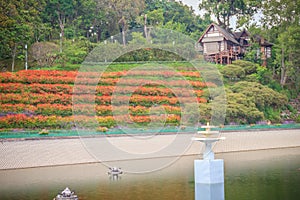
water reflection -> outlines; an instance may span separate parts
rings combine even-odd
[[[195,186],[195,200],[224,200],[224,183],[206,184],[197,183]]]
[[[37,168],[13,170],[0,170],[0,200],[14,200],[53,199],[62,188],[68,187],[72,188],[81,199],[94,200],[100,199],[111,200],[130,200],[134,199],[147,200],[171,200],[195,200],[195,190],[193,168],[194,159],[198,159],[196,156],[182,157],[178,162],[160,171],[154,173],[140,174],[123,174],[121,179],[117,181],[110,181],[107,172],[107,167],[98,163],[93,164],[52,167]],[[300,157],[300,148],[294,148],[290,149],[282,149],[251,152],[218,154],[215,157],[224,159],[225,165],[225,200],[263,200],[267,199],[278,200],[286,199],[291,200],[298,199],[300,195]],[[210,194],[201,190],[208,190],[203,187],[199,192],[200,198],[202,194]]]
[[[117,181],[122,179],[122,177],[118,175],[109,175],[109,180],[113,181]]]

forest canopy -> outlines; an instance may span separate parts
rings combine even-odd
[[[25,46],[29,48],[37,42],[51,42],[57,45],[61,42],[63,47],[58,50],[62,53],[62,48],[68,49],[68,44],[80,43],[75,45],[79,52],[73,52],[81,57],[87,54],[96,44],[105,40],[113,41],[112,36],[121,33],[125,35],[126,31],[138,28],[144,29],[143,37],[150,41],[151,27],[158,27],[175,30],[189,36],[196,41],[207,27],[214,20],[221,26],[231,31],[231,24],[236,18],[237,28],[246,28],[253,34],[261,35],[274,45],[273,52],[273,58],[270,62],[269,67],[280,81],[281,86],[293,84],[296,90],[299,90],[299,76],[294,75],[299,73],[299,46],[300,42],[299,33],[299,24],[300,6],[297,1],[289,0],[262,0],[258,1],[248,0],[240,0],[236,1],[228,0],[223,1],[215,0],[207,0],[199,1],[199,7],[206,14],[202,16],[196,15],[193,9],[179,1],[161,0],[57,0],[43,0],[39,1],[27,0],[14,0],[8,1],[0,0],[0,63],[2,67],[6,66],[12,70],[25,59]],[[250,61],[258,62],[251,54],[246,58]],[[252,21],[253,15],[260,16],[260,21]],[[70,55],[56,56],[56,59],[68,57],[75,57]],[[126,39],[123,35],[122,44],[126,45]],[[82,60],[73,58],[79,62]]]

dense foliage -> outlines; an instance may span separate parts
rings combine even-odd
[[[258,12],[258,11],[261,7],[262,3],[262,0],[202,0],[199,5],[199,8],[202,9],[215,16],[219,25],[228,30],[229,30],[230,26],[230,22],[234,16],[237,18],[237,22],[240,26],[245,24],[249,24],[254,14]]]
[[[202,32],[211,21],[207,15],[203,18],[194,14],[191,8],[178,2],[163,0],[148,0],[144,1],[136,0],[103,0],[99,1],[95,0],[42,0],[37,2],[28,0],[23,0],[19,1],[0,1],[0,65],[2,69],[4,67],[14,71],[16,63],[20,69],[18,60],[24,61],[25,57],[25,45],[27,44],[29,50],[30,66],[36,65],[41,66],[56,64],[52,62],[45,62],[46,55],[51,57],[58,63],[78,63],[82,62],[84,58],[97,43],[106,40],[113,43],[116,41],[122,45],[126,45],[129,39],[125,37],[125,32],[133,29],[140,28],[144,31],[139,39],[150,41],[153,26],[174,30],[189,35],[196,40]],[[126,58],[121,61],[144,60],[150,57],[144,58],[141,57],[132,59],[136,55],[132,55],[130,59]],[[162,53],[150,52],[162,59],[165,55],[157,56]],[[120,33],[120,38],[112,37]],[[10,62],[3,62],[8,58]]]
[[[196,41],[211,21],[211,15],[217,19],[218,24],[230,30],[232,26],[231,22],[233,18],[237,18],[237,26],[245,25],[252,35],[259,34],[273,44],[272,59],[268,60],[268,68],[272,74],[272,79],[278,80],[281,86],[290,89],[293,97],[297,96],[300,88],[299,73],[299,51],[300,47],[299,26],[299,2],[291,0],[265,0],[255,1],[251,0],[225,1],[199,1],[199,6],[205,14],[201,17],[194,14],[193,9],[177,1],[157,0],[126,0],[43,0],[39,1],[25,0],[0,1],[0,66],[2,70],[14,71],[16,69],[24,68],[24,63],[26,50],[25,45],[27,45],[29,52],[29,66],[68,66],[82,62],[87,54],[100,42],[105,40],[113,43],[117,41],[120,45],[126,45],[129,40],[125,36],[126,31],[140,28],[144,31],[136,34],[133,41],[151,42],[152,33],[152,27],[160,27],[175,30],[184,34],[188,35]],[[117,61],[137,61],[153,59],[176,60],[181,59],[173,55],[169,57],[162,51],[150,50],[140,50],[124,57]],[[256,54],[257,46],[253,43],[246,56],[247,60],[261,64]],[[252,16],[262,11],[264,15],[259,15],[260,20],[251,20]],[[175,38],[170,41],[169,46],[173,42],[178,43]],[[120,33],[119,38],[111,37]]]
[[[281,87],[277,87],[277,83],[270,77],[271,75],[267,68],[258,65],[247,61],[238,60],[233,62],[233,64],[220,67],[220,70],[224,77],[224,82],[226,83],[227,91],[226,90],[228,106],[227,116],[227,122],[250,123],[269,120],[277,123],[286,120],[297,120],[295,116],[281,116],[282,111],[288,108],[288,99],[284,91]]]

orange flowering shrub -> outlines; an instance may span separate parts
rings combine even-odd
[[[0,117],[0,128],[69,128],[71,127],[70,120],[69,118],[65,118],[58,116],[39,116],[41,115],[33,116],[28,116],[24,114],[9,114],[4,117]]]
[[[203,88],[208,87],[215,87],[214,83],[203,83],[199,72],[191,71],[177,71],[155,70],[151,69],[147,71],[139,69],[134,71],[103,72],[100,79],[98,72],[89,72],[63,71],[33,70],[21,71],[13,73],[9,72],[0,73],[0,128],[72,128],[75,122],[77,127],[99,127],[104,130],[108,128],[116,126],[118,122],[143,124],[142,125],[155,122],[175,125],[179,125],[181,118],[181,103],[193,103],[197,101],[200,103],[207,103],[206,99],[202,98]]]

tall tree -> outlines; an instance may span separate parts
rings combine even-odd
[[[43,12],[43,16],[44,20],[50,22],[54,28],[58,23],[60,30],[61,37],[64,37],[64,33],[65,27],[68,22],[73,20],[75,17],[76,11],[75,13],[76,7],[76,0],[47,0],[47,4],[45,10],[45,12]]]
[[[0,38],[1,54],[8,55],[12,58],[12,66],[11,64],[12,71],[14,71],[15,63],[16,56],[18,52],[18,49],[22,49],[23,45],[29,43],[32,37],[33,39],[34,22],[38,20],[39,14],[43,9],[44,1],[27,0],[12,0],[8,1],[2,0],[0,2]]]
[[[98,2],[98,6],[102,7],[110,18],[111,18],[110,21],[120,26],[120,30],[122,34],[123,45],[127,44],[126,43],[125,33],[127,29],[128,25],[127,27],[129,21],[133,21],[137,18],[136,17],[140,15],[144,8],[145,4],[145,2],[140,0],[104,0]],[[114,24],[110,24],[111,26]]]
[[[83,0],[81,1],[80,2],[80,9],[76,8],[78,9],[76,18],[73,22],[73,27],[77,30],[75,30],[77,34],[75,35],[84,35],[88,38],[93,35],[97,36],[95,37],[97,42],[101,40],[102,34],[106,30],[108,29],[109,20],[109,16],[106,16],[105,9],[98,5],[97,1],[93,0]]]
[[[294,80],[293,84],[294,83],[299,90],[299,78],[297,78],[299,75],[299,64],[300,66],[299,57],[300,39],[299,34],[300,10],[300,6],[299,2],[292,0],[265,0],[263,3],[263,12],[264,16],[262,22],[263,20],[263,26],[267,29],[271,29],[273,35],[277,36],[276,45],[276,57],[275,64],[281,67],[279,68],[280,78],[280,83],[283,87],[288,80]]]
[[[261,0],[202,0],[200,4],[199,3],[199,8],[209,13],[210,14],[215,16],[219,25],[228,30],[230,25],[230,21],[232,17],[236,17],[239,22],[244,22],[249,21],[250,17],[252,17],[259,9],[261,5]]]
[[[146,6],[144,10],[144,16],[137,18],[138,24],[145,24],[144,17],[146,14],[147,18],[147,25],[154,26],[158,26],[178,31],[185,34],[192,36],[195,40],[199,38],[201,34],[211,22],[209,15],[205,15],[203,18],[195,14],[192,8],[185,5],[181,2],[164,0],[146,0]]]
[[[147,13],[140,16],[136,18],[137,23],[145,25],[144,26],[144,34],[147,40],[148,39],[150,38],[151,31],[151,27],[154,26],[160,26],[160,28],[163,24],[164,19],[163,14],[164,11],[160,8],[159,9],[151,10],[153,11],[148,11]]]
[[[263,4],[263,20],[264,26],[270,27],[279,26],[283,27],[283,29],[291,24],[295,24],[299,23],[300,7],[299,1],[291,0],[264,0],[262,6]]]
[[[300,27],[297,25],[293,25],[295,26],[290,26],[284,31],[280,33],[277,41],[276,50],[276,58],[275,63],[279,65],[280,67],[280,83],[283,87],[289,79],[295,86],[298,91],[300,82],[299,78],[300,74],[300,57],[299,59],[300,51]]]

